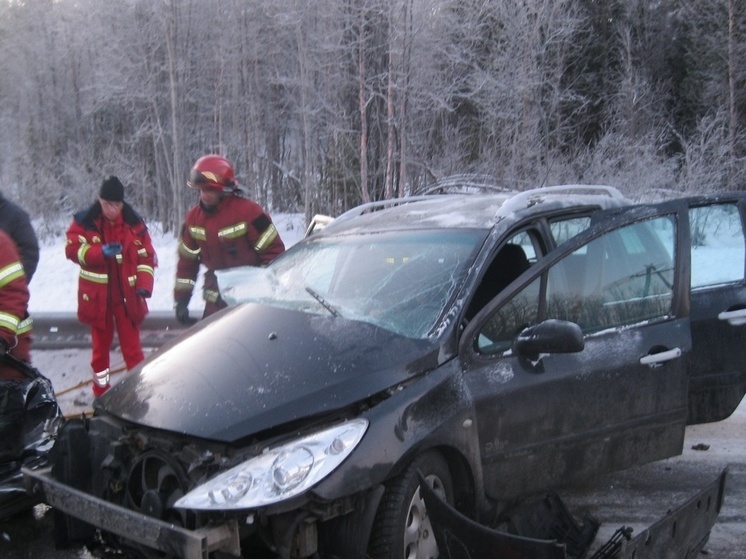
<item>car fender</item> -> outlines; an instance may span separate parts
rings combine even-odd
[[[438,449],[448,460],[456,479],[468,478],[470,487],[459,488],[474,498],[470,508],[479,511],[486,510],[488,506],[482,492],[476,489],[484,486],[479,451],[478,432],[472,399],[466,384],[462,382],[458,361],[454,359],[408,384],[396,388],[390,397],[361,415],[371,423],[359,446],[341,466],[312,490],[317,498],[327,501],[367,491],[395,476],[407,466],[416,455],[431,449]]]

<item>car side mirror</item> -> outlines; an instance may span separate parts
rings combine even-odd
[[[524,329],[513,342],[513,353],[534,361],[538,359],[541,353],[574,353],[584,350],[584,339],[580,327],[575,323],[563,320],[549,319],[537,325]]]

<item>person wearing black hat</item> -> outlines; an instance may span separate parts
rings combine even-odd
[[[115,175],[102,181],[98,199],[88,208],[76,214],[66,234],[66,257],[80,266],[78,301],[78,318],[82,323],[90,325],[92,334],[92,348],[93,394],[98,397],[110,388],[110,353],[115,326],[126,367],[129,371],[143,359],[139,328],[148,312],[146,299],[151,296],[154,283],[154,270],[157,260],[147,228],[143,220],[124,199],[124,186]]]

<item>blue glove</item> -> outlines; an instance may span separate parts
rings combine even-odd
[[[117,255],[122,253],[123,246],[119,243],[108,243],[103,245],[102,252],[105,258],[111,258]]]
[[[151,293],[145,289],[141,288],[137,289],[136,289],[135,293],[143,297],[144,298],[149,298],[151,295]]]

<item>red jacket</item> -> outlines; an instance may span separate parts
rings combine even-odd
[[[14,242],[4,231],[0,229],[0,337],[11,350],[20,346],[17,339],[23,336],[29,336],[32,328],[32,322],[27,311],[29,299],[29,292],[26,278],[19,254]],[[28,360],[28,355],[14,355],[22,360]]]
[[[154,270],[157,260],[147,228],[142,219],[126,202],[118,219],[112,223],[102,216],[100,203],[97,201],[88,209],[76,215],[66,234],[67,238],[65,252],[68,259],[80,265],[78,304],[78,317],[81,322],[102,328],[112,305],[124,304],[129,319],[137,326],[141,324],[148,312],[147,304],[144,298],[135,292],[140,288],[152,294],[154,283]],[[121,243],[123,247],[122,253],[114,258],[104,258],[102,247],[108,243]]]
[[[271,219],[257,203],[237,195],[228,195],[221,200],[216,208],[208,211],[199,203],[187,213],[180,237],[174,297],[177,302],[190,301],[201,263],[207,268],[204,284],[204,299],[209,303],[217,303],[220,298],[214,271],[239,266],[265,266],[286,249]]]

